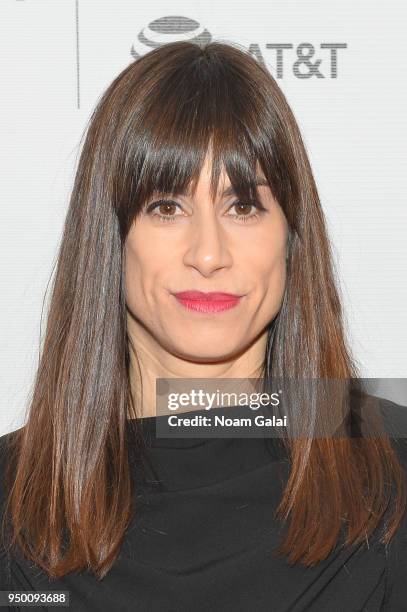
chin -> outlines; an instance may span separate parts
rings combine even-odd
[[[207,363],[223,361],[231,358],[238,353],[238,349],[236,345],[228,346],[218,339],[218,341],[213,343],[197,343],[196,350],[191,342],[182,347],[180,346],[174,347],[174,353],[181,358],[192,362],[201,363]]]

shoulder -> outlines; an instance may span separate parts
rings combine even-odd
[[[407,485],[407,406],[404,406],[387,399],[379,398],[379,403],[381,415],[382,414],[385,433],[389,436],[390,441],[405,472],[405,479]]]
[[[8,489],[8,482],[6,476],[7,468],[12,467],[16,441],[22,428],[0,436],[0,588],[5,589],[12,588],[10,569],[10,561],[5,546],[3,530],[3,521],[7,499]]]
[[[377,398],[380,409],[380,412],[383,419],[383,426],[385,435],[387,435],[399,461],[404,471],[404,479],[407,489],[407,407],[387,399],[381,398]],[[407,520],[403,523],[406,534],[407,532]],[[407,515],[407,507],[405,511]]]
[[[381,415],[382,415],[386,431],[391,438],[403,440],[401,439],[407,440],[407,406],[401,405],[395,402],[385,398],[377,398],[379,404]]]
[[[21,428],[7,433],[0,436],[0,475],[3,475],[5,467],[14,455],[16,447],[16,443],[20,437],[25,427],[21,427]]]
[[[14,476],[14,469],[16,465],[16,459],[18,452],[18,442],[25,427],[20,427],[20,428],[0,436],[0,518],[1,520],[4,510],[4,506],[7,496],[8,486],[13,478]]]
[[[405,603],[407,599],[407,507],[405,504],[404,513],[400,525],[386,547],[387,564],[386,581],[386,593],[383,610],[406,610]],[[387,399],[376,397],[383,420],[385,432],[389,437],[392,446],[404,471],[404,479],[407,489],[407,407]]]
[[[8,468],[12,468],[15,463],[15,458],[17,450],[17,443],[23,428],[4,434],[0,438],[0,517],[6,495],[6,488],[7,480],[6,476],[8,473]]]
[[[407,429],[407,407],[389,399],[371,394],[357,388],[351,390],[350,399],[350,404],[352,419],[357,425],[356,431],[358,435],[369,435],[381,434],[391,439],[395,447],[400,453],[401,459],[405,459],[406,451]]]
[[[376,425],[380,423],[376,420],[379,419],[384,427],[384,432],[392,438],[407,438],[407,405],[402,405],[384,397],[366,392],[361,386],[360,379],[356,379],[356,382],[352,381],[350,392],[350,406],[352,416],[357,416],[357,422],[364,432],[364,426],[367,427],[365,431],[370,431],[370,424]],[[403,398],[403,403],[407,404],[407,397]]]

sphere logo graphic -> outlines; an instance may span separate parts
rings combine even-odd
[[[135,59],[155,48],[167,43],[184,40],[205,44],[211,42],[211,35],[205,27],[200,25],[197,21],[183,16],[164,16],[153,21],[139,32],[136,42],[132,44],[131,54]]]

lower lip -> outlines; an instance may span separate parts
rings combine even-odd
[[[238,305],[240,301],[241,297],[234,297],[226,300],[206,300],[192,299],[182,298],[175,296],[179,303],[188,309],[191,310],[203,313],[215,313],[220,312],[231,309]]]

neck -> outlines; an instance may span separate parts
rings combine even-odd
[[[211,362],[196,362],[183,359],[173,354],[160,345],[142,324],[132,316],[127,314],[128,332],[131,341],[129,346],[130,358],[130,380],[135,412],[129,407],[128,418],[156,416],[156,378],[256,378],[260,377],[265,355],[267,339],[267,330],[263,331],[246,349],[232,358],[223,361]]]

